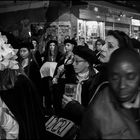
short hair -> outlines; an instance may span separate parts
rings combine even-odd
[[[111,72],[112,68],[116,63],[114,62],[119,62],[123,60],[127,60],[126,59],[130,61],[130,62],[134,61],[135,65],[136,63],[138,68],[140,71],[140,55],[138,54],[139,53],[134,50],[135,49],[128,48],[120,48],[116,50],[112,53],[112,54],[108,63],[108,74]]]
[[[36,41],[37,43],[38,45],[39,43],[36,37],[32,37],[31,41]]]
[[[95,48],[97,46],[97,42],[100,42],[103,46],[105,43],[105,41],[103,39],[99,38],[98,38],[95,43]]]

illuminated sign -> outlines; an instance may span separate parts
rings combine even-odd
[[[132,19],[132,25],[139,26],[140,26],[140,20],[134,19]]]

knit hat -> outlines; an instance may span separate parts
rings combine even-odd
[[[58,45],[58,42],[55,40],[49,40],[47,44],[48,45],[52,44],[50,43],[56,43],[54,44]]]
[[[29,50],[34,49],[34,47],[32,43],[27,41],[26,42],[22,42],[19,46],[19,49],[23,48],[27,48]]]
[[[76,41],[75,41],[71,39],[65,39],[64,42],[64,44],[69,43],[74,44],[72,45],[76,45]]]
[[[86,47],[84,47],[80,45],[79,45],[73,49],[73,52],[74,54],[79,56],[87,61],[91,64],[94,64],[95,62],[95,65],[98,60],[96,56],[96,53],[94,52],[90,49]]]

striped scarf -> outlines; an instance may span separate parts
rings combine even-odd
[[[86,71],[88,72],[78,74],[77,77],[78,80],[76,92],[76,99],[75,100],[79,102],[81,105],[81,99],[82,87],[83,81],[87,81],[85,80],[89,79],[89,71]]]

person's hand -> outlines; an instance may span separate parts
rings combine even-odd
[[[65,95],[63,95],[62,102],[62,108],[66,108],[65,107],[68,103],[72,101],[72,98]]]
[[[74,55],[73,52],[69,52],[66,57],[67,61],[66,59],[66,65],[72,64],[74,59]]]
[[[57,84],[58,83],[58,79],[54,77],[52,80],[53,85],[54,84]]]
[[[63,72],[64,70],[64,65],[60,65],[58,68],[57,73],[59,73],[59,74]]]

